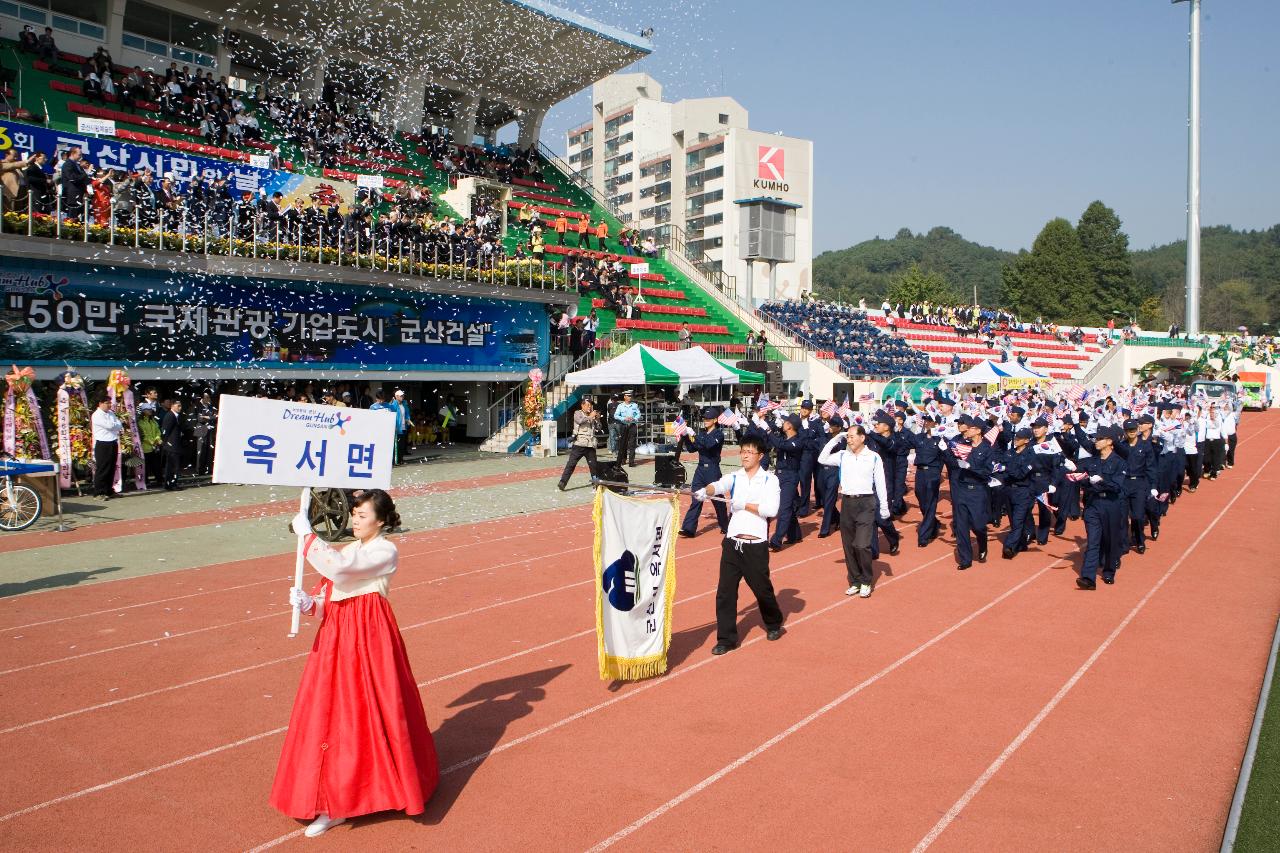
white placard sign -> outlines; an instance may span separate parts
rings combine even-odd
[[[630,265],[630,271],[631,275],[643,275],[649,273],[649,267],[648,263],[635,263]]]
[[[383,176],[377,175],[373,175],[357,174],[357,187],[361,188],[382,189],[384,185],[384,181]]]
[[[77,129],[78,133],[100,136],[116,136],[116,125],[114,120],[78,116],[77,121]]]
[[[322,487],[352,489],[390,488],[396,417],[393,410],[369,410],[225,395],[220,396],[212,482],[304,487]]]
[[[249,154],[249,164],[252,168],[267,169],[271,169],[271,156],[263,154]]]

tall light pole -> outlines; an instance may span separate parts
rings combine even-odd
[[[1187,235],[1186,278],[1185,283],[1185,332],[1197,336],[1200,332],[1200,86],[1201,0],[1173,0],[1173,3],[1190,2],[1190,27],[1189,36],[1190,47],[1188,144]]]

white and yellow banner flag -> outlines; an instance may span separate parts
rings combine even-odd
[[[600,675],[604,680],[633,680],[659,675],[666,671],[675,588],[675,538],[678,521],[678,501],[674,494],[670,498],[644,499],[623,496],[598,487],[593,514],[595,525],[594,555],[596,584],[596,618]]]

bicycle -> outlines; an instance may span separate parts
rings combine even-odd
[[[31,526],[41,515],[43,503],[39,494],[29,486],[15,482],[14,478],[21,475],[48,472],[48,465],[25,463],[9,459],[0,459],[0,476],[3,480],[3,489],[0,493],[0,530],[11,531],[21,531]]]

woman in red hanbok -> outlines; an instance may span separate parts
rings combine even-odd
[[[313,820],[305,834],[312,838],[353,816],[398,809],[410,815],[421,814],[438,781],[437,757],[416,683],[397,624],[387,599],[388,583],[397,566],[397,548],[382,534],[400,524],[393,502],[384,491],[375,489],[356,495],[350,518],[357,541],[339,550],[314,537],[304,513],[294,518],[294,531],[306,536],[305,557],[324,578],[311,596],[294,587],[290,600],[308,614],[314,609],[321,621],[298,691],[270,797],[271,805],[290,817]]]

